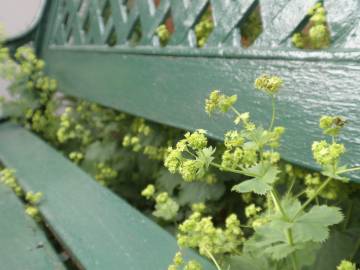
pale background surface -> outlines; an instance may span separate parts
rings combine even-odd
[[[0,0],[0,23],[5,27],[7,36],[13,36],[27,29],[32,23],[38,11],[39,11],[42,0]],[[5,90],[7,84],[4,80],[0,79],[0,96],[6,95]]]

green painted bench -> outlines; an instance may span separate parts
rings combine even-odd
[[[273,1],[251,0],[167,0],[156,1],[143,0],[53,0],[45,2],[39,22],[26,33],[11,40],[8,44],[14,48],[33,39],[38,55],[46,60],[48,73],[58,80],[60,91],[67,95],[83,98],[164,124],[190,130],[205,128],[213,138],[222,139],[223,131],[231,127],[231,119],[219,122],[210,119],[203,111],[203,101],[212,89],[219,89],[228,94],[238,94],[241,110],[250,112],[256,120],[268,119],[271,105],[265,97],[253,90],[253,81],[259,75],[265,73],[275,74],[284,78],[285,84],[278,101],[279,123],[287,127],[281,151],[286,160],[302,166],[317,169],[311,157],[310,143],[320,135],[317,119],[324,114],[337,114],[346,116],[351,124],[342,137],[348,149],[346,162],[357,164],[360,160],[360,0],[324,0],[332,41],[330,49],[318,51],[305,51],[294,48],[290,42],[292,34],[306,25],[308,9],[315,4],[317,0],[279,0]],[[46,196],[39,208],[50,229],[80,267],[86,269],[137,269],[157,270],[166,269],[177,247],[174,239],[166,232],[107,190],[99,185],[87,175],[34,135],[22,128],[8,123],[1,123],[0,128],[0,159],[6,165],[16,169],[20,184],[27,190],[42,191]],[[249,48],[242,47],[240,26],[254,9],[260,7],[263,26],[263,32]],[[194,26],[210,4],[215,27],[204,48],[196,48]],[[170,18],[174,29],[167,47],[162,47],[156,32],[158,26]],[[129,40],[140,25],[141,37],[137,45]],[[110,9],[110,15],[106,20],[102,14],[105,8]],[[360,183],[360,175],[352,174],[352,180]],[[207,269],[213,269],[206,261],[202,261]],[[189,251],[189,256],[198,256]]]

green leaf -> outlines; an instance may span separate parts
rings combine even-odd
[[[329,165],[330,166],[324,166],[323,169],[322,174],[324,175],[332,178],[346,183],[349,182],[349,178],[342,176],[341,176],[336,172],[339,171],[341,171],[346,169],[347,168],[346,166],[342,166],[337,168],[337,171],[334,172],[334,171],[333,167]]]
[[[231,190],[241,193],[253,192],[262,195],[266,194],[267,191],[271,190],[271,186],[278,178],[279,171],[277,167],[269,162],[263,161],[249,168],[243,169],[245,174],[249,176],[253,176],[254,177],[234,186]]]
[[[268,261],[263,257],[258,257],[252,256],[249,254],[244,254],[240,256],[233,256],[223,265],[225,265],[224,269],[237,270],[266,270],[270,270],[274,268],[270,267]]]
[[[264,182],[255,178],[254,178],[250,180],[246,180],[241,183],[234,186],[233,186],[231,190],[240,193],[244,193],[253,192],[260,195],[265,195],[266,193],[267,192],[271,190],[271,186]]]
[[[271,254],[272,259],[277,260],[277,261],[285,258],[295,251],[296,250],[295,246],[291,246],[287,243],[281,243],[279,244],[265,248],[264,252],[267,253]]]
[[[313,270],[323,270],[336,269],[336,267],[344,258],[348,258],[354,251],[356,247],[356,243],[360,237],[360,228],[353,228],[345,231],[341,231],[333,230],[330,237],[324,244],[321,248],[316,255],[316,260],[310,269]]]
[[[315,206],[308,212],[304,214],[299,217],[294,221],[293,230],[294,234],[295,242],[308,242],[306,241],[323,242],[328,238],[329,234],[329,226],[340,223],[343,219],[343,215],[340,209],[336,207],[331,207],[324,205],[320,206]]]
[[[181,176],[178,174],[171,174],[167,169],[163,168],[162,168],[159,174],[160,175],[156,180],[156,185],[159,190],[164,191],[171,195],[173,195],[176,188],[182,184],[183,180]]]
[[[115,154],[116,150],[116,143],[115,141],[109,142],[104,142],[96,141],[90,145],[89,146],[86,151],[85,156],[85,160],[100,162],[106,162],[106,161],[111,159]]]
[[[205,202],[210,200],[213,201],[217,200],[224,194],[225,190],[225,185],[222,183],[213,184],[209,184],[202,182],[193,182],[189,183],[182,181],[178,197],[178,201],[180,205],[192,204],[194,203]]]

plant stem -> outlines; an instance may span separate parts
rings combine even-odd
[[[359,238],[356,243],[355,246],[354,250],[350,257],[351,262],[352,261],[356,255],[358,250],[360,247],[360,238]]]
[[[242,170],[238,170],[225,167],[224,167],[217,163],[213,162],[211,162],[210,165],[211,165],[223,171],[224,171],[240,174],[246,175],[252,177],[256,176],[254,175],[250,175],[250,174],[245,172]]]
[[[276,96],[272,95],[272,116],[269,128],[268,130],[271,131],[273,127],[275,120],[276,110],[275,101],[275,97]]]
[[[354,167],[352,168],[343,170],[336,172],[339,174],[351,172],[360,170],[360,167]]]
[[[328,177],[324,182],[316,191],[302,206],[296,214],[295,213],[294,219],[313,201],[326,186],[331,182],[332,178],[330,177]]]
[[[286,220],[289,220],[289,218],[286,213],[281,204],[281,202],[278,194],[276,190],[274,189],[273,188],[270,192],[273,199],[274,204],[275,206],[281,213]]]
[[[278,194],[276,190],[274,189],[273,189],[270,191],[276,208],[280,211],[282,215],[285,220],[290,221],[288,216],[281,204],[281,202]],[[285,233],[288,240],[290,246],[294,246],[292,231],[290,227],[289,229],[287,229]],[[298,270],[297,259],[295,254],[293,252],[290,256],[293,268],[293,270]]]
[[[238,116],[242,115],[240,113],[235,107],[232,106],[230,107],[234,113]]]
[[[205,247],[205,251],[209,254],[208,255],[211,259],[215,265],[218,270],[222,270],[220,266],[214,257],[211,253],[212,252],[208,251]]]

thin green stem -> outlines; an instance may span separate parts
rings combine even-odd
[[[211,253],[212,252],[208,251],[205,247],[205,251],[209,254],[208,255],[211,259],[215,265],[218,270],[222,270],[220,266],[214,257]]]
[[[271,131],[273,127],[275,120],[276,110],[275,97],[276,96],[272,95],[272,116],[269,128],[268,130]]]
[[[280,198],[276,190],[274,189],[273,188],[270,192],[271,195],[273,199],[274,204],[278,211],[280,211],[280,212],[286,220],[289,220],[289,218],[282,206],[281,203]]]
[[[352,261],[356,255],[360,247],[360,238],[359,238],[356,243],[355,246],[354,250],[351,255],[350,257],[350,261]]]
[[[302,206],[296,214],[295,213],[294,219],[313,201],[326,186],[331,182],[332,178],[330,177],[328,177],[323,183],[316,191]]]
[[[238,116],[242,115],[241,114],[235,107],[232,106],[230,107],[234,113]]]
[[[347,212],[345,216],[345,219],[343,223],[343,230],[346,230],[348,226],[350,221],[353,208],[354,203],[353,202],[352,200],[350,203],[350,205]]]
[[[254,177],[254,175],[250,175],[250,174],[242,170],[233,169],[231,168],[225,167],[217,163],[213,162],[212,162],[209,164],[223,171],[225,171],[239,174],[246,175],[252,177]]]
[[[337,172],[339,174],[351,172],[360,170],[360,166],[358,167],[354,167],[349,169],[341,170]]]
[[[286,197],[289,196],[292,191],[293,187],[294,187],[296,178],[294,177],[292,177],[291,183],[289,187],[288,188],[287,192],[286,193]]]
[[[285,220],[289,220],[289,218],[287,214],[283,208],[281,204],[280,198],[279,195],[275,189],[272,189],[270,192],[274,202],[275,206],[280,212]],[[284,233],[285,233],[288,240],[290,246],[294,246],[294,242],[293,238],[292,231],[289,227]],[[293,270],[299,270],[298,267],[296,255],[293,252],[290,256],[292,264]]]

